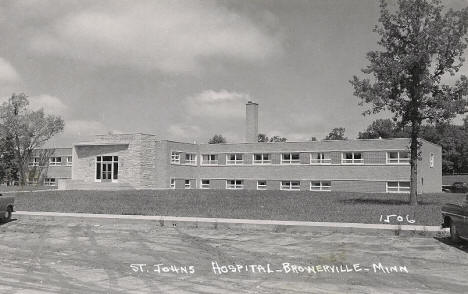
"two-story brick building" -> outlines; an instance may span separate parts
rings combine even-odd
[[[327,191],[388,192],[409,192],[409,183],[410,171],[408,145],[409,139],[340,140],[273,143],[257,143],[258,107],[256,103],[248,102],[246,109],[246,143],[213,144],[195,144],[161,140],[154,135],[144,134],[120,134],[98,135],[94,141],[74,144],[72,150],[71,180],[59,180],[59,189],[119,189],[132,188],[145,189],[237,189]],[[422,140],[421,157],[418,167],[418,192],[441,192],[441,146]]]

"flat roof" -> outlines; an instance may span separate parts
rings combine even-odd
[[[72,145],[77,146],[103,146],[120,145],[129,145],[129,142],[80,142]]]

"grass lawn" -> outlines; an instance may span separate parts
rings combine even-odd
[[[415,220],[415,224],[426,225],[439,225],[441,221],[440,208],[446,202],[458,203],[464,199],[464,195],[447,193],[433,194],[426,194],[419,197],[420,205],[413,207],[407,204],[408,194],[379,194],[332,192],[254,191],[201,190],[129,190],[125,191],[46,191],[30,193],[17,192],[15,210],[123,214],[183,216],[285,220],[374,223],[381,223],[380,217],[390,215],[401,215],[404,219],[408,214],[410,220]],[[395,218],[391,223],[399,224]],[[410,224],[406,220],[400,224]]]

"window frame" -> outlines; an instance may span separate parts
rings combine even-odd
[[[310,161],[308,162],[312,165],[327,165],[331,164],[331,158],[326,158],[325,154],[327,154],[324,152],[313,152],[309,154],[310,158]],[[313,157],[318,154],[320,158],[318,159]]]
[[[200,182],[200,189],[210,189],[211,187],[211,183],[209,179],[201,179]],[[208,181],[208,184],[203,184],[203,181]]]
[[[73,161],[72,156],[67,156],[66,159],[66,166],[71,166],[73,165]]]
[[[243,159],[244,157],[242,153],[228,153],[230,154],[226,154],[226,165],[242,165],[243,163]],[[234,156],[234,159],[228,159],[232,156]],[[240,159],[237,157],[240,156]]]
[[[341,152],[341,164],[346,165],[360,165],[364,164],[363,152],[359,151],[344,151],[346,152]],[[346,154],[352,154],[352,158],[350,159],[346,159]],[[360,157],[362,158],[357,159],[355,158],[355,154],[360,154]]]
[[[331,180],[311,180],[310,183],[310,191],[331,191],[331,189],[332,185]],[[314,186],[313,183],[318,183],[321,185],[317,186]],[[329,185],[324,185],[324,183],[329,183]],[[318,186],[318,189],[313,189],[316,188],[317,188]]]
[[[174,178],[170,178],[170,189],[175,189],[176,187],[176,179]]]
[[[50,157],[49,160],[49,166],[61,166],[62,164],[62,157],[58,156],[53,156],[55,157]],[[58,161],[56,160],[59,159]]]
[[[280,190],[287,191],[300,191],[300,181],[298,180],[282,180],[280,184]],[[288,185],[284,185],[284,183],[289,183]],[[293,185],[293,183],[297,183],[297,185]],[[297,188],[297,189],[295,188],[296,186]]]
[[[219,159],[218,154],[212,154],[208,153],[206,154],[202,154],[201,159],[201,165],[211,166],[220,164],[219,163]],[[208,161],[205,161],[204,156],[208,156],[210,157]],[[215,159],[211,159],[211,156],[214,156]]]
[[[386,154],[386,164],[405,165],[409,164],[410,158],[410,153],[407,151],[387,151]],[[390,154],[392,153],[396,153],[398,157],[394,158],[390,158]],[[407,157],[401,157],[401,153],[405,153],[409,156]]]
[[[267,180],[257,180],[257,190],[267,190]],[[265,184],[263,185],[259,185],[259,182],[265,182]]]
[[[240,190],[244,189],[244,181],[239,179],[228,179],[230,180],[226,180],[226,189],[229,190]],[[231,182],[234,181],[234,184],[228,182]]]
[[[119,156],[117,155],[97,155],[95,158],[95,172],[94,174],[95,182],[102,182],[102,166],[103,162],[110,163],[111,163],[111,182],[114,183],[118,183],[119,173],[120,168],[119,163]],[[110,157],[113,159],[110,161],[104,161],[104,157]],[[97,178],[98,172],[98,164],[100,164],[100,169],[99,179]],[[115,167],[117,167],[116,171]],[[100,158],[100,160],[97,159]]]
[[[38,167],[40,162],[40,157],[34,156],[30,162],[29,162],[28,166],[33,167]]]
[[[171,151],[171,155],[170,155],[171,160],[171,164],[179,164],[180,166],[180,160],[181,162],[180,158],[181,152],[179,151]]]
[[[410,181],[387,181],[386,184],[386,193],[406,193],[404,194],[410,193],[411,186],[410,185]],[[389,190],[389,183],[397,183],[396,187],[391,187]],[[407,187],[405,186],[402,187],[401,183],[407,183],[408,185]]]
[[[429,158],[429,166],[430,168],[434,168],[435,162],[435,155],[434,153],[430,153]]]
[[[289,153],[281,153],[281,155],[280,160],[281,158],[280,164],[289,165],[297,165],[301,164],[300,159],[300,152],[291,152]],[[289,155],[290,159],[284,159],[285,154],[286,155]],[[298,157],[297,159],[293,159],[293,155],[296,155],[297,153]]]
[[[184,184],[184,189],[191,189],[191,180],[189,179],[187,180],[186,178]],[[188,180],[188,185],[187,183]]]
[[[195,153],[185,153],[185,164],[190,165],[197,165],[197,154]],[[194,158],[192,159],[188,159],[188,157],[190,158]]]
[[[57,186],[58,183],[57,182],[56,178],[45,178],[44,181],[44,186]]]
[[[255,165],[268,165],[272,164],[271,154],[269,153],[254,153],[252,156],[252,164]],[[256,155],[260,155],[261,157],[260,161],[255,159]],[[265,159],[265,156],[266,154],[269,159]]]

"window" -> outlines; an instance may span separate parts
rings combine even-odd
[[[283,190],[300,190],[300,181],[281,181],[281,185],[280,189]]]
[[[44,183],[45,186],[56,186],[56,179],[54,178],[45,178]]]
[[[186,155],[185,153],[185,164],[192,165],[196,165],[197,158],[196,154],[191,153],[187,153]]]
[[[218,163],[218,155],[214,154],[203,154],[202,157],[202,165],[217,165]]]
[[[310,156],[310,164],[331,164],[331,159],[325,157],[325,153],[311,153]]]
[[[434,166],[435,156],[432,152],[430,155],[429,164],[430,168],[433,168]]]
[[[239,189],[243,189],[243,181],[241,180],[227,180],[226,183],[226,189],[232,189],[236,190]]]
[[[310,190],[313,191],[331,191],[331,181],[311,181],[310,184]]]
[[[347,153],[342,153],[342,164],[363,164],[362,153],[360,152],[345,152]]]
[[[61,158],[62,157],[53,157],[49,158],[49,165],[52,166],[60,166],[62,161]]]
[[[170,179],[170,189],[175,189],[176,187],[176,183],[175,179]]]
[[[111,181],[116,182],[118,179],[118,156],[97,156],[96,161],[96,182]]]
[[[200,188],[203,189],[210,189],[210,180],[204,179],[201,180],[201,184]]]
[[[405,151],[400,151],[402,152],[387,152],[387,164],[408,164],[409,162],[409,152]]]
[[[387,182],[387,193],[409,193],[410,191],[410,182],[404,181],[395,181],[393,182]]]
[[[189,180],[185,180],[185,189],[191,189],[191,181]]]
[[[299,164],[300,162],[300,160],[299,153],[283,153],[281,159],[281,164]]]
[[[68,166],[72,166],[72,156],[67,156],[66,166],[67,165]]]
[[[257,182],[257,190],[266,190],[267,188],[267,184],[266,180],[260,180],[258,181]]]
[[[271,164],[271,159],[270,154],[262,153],[258,153],[260,154],[254,154],[253,157],[253,164]]]
[[[228,154],[226,160],[226,164],[231,165],[238,165],[243,164],[243,155],[241,154]]]
[[[178,152],[172,151],[171,154],[171,164],[180,164],[180,152]]]
[[[33,157],[31,161],[29,162],[29,166],[39,166],[39,157]]]

